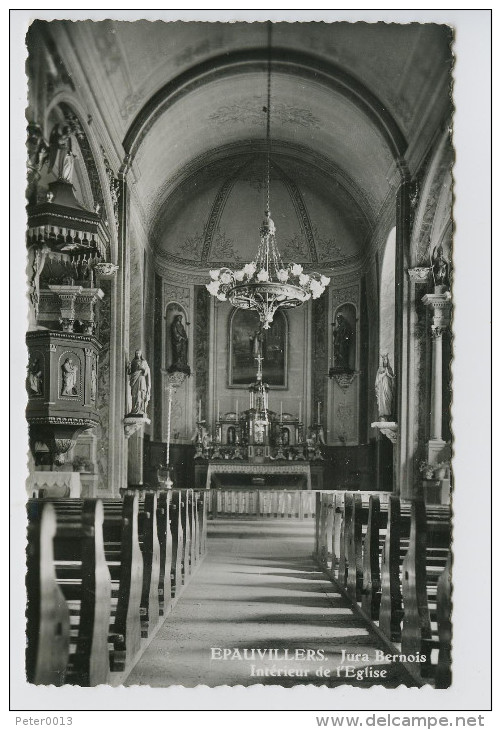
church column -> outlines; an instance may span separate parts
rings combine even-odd
[[[109,180],[114,208],[114,220],[117,237],[117,250],[116,263],[118,267],[117,273],[109,285],[111,306],[109,396],[109,430],[110,434],[108,460],[108,493],[117,497],[121,487],[125,485],[126,473],[127,445],[121,421],[125,410],[125,353],[128,345],[126,341],[128,328],[125,314],[126,308],[126,283],[128,275],[126,234],[128,196],[126,178],[129,167],[129,160],[126,156],[118,172],[118,179]]]
[[[420,404],[426,402],[426,311],[422,304],[422,297],[429,287],[430,273],[429,267],[415,267],[408,270],[409,284],[408,300],[409,312],[408,382],[408,391],[407,404],[409,415],[407,433],[407,453],[409,457],[408,488],[408,496],[413,496],[419,493],[420,477],[417,469],[419,459],[423,457],[420,453],[420,445],[424,440],[422,419],[420,419]]]
[[[408,399],[408,349],[411,344],[409,338],[409,305],[408,296],[409,284],[406,274],[408,266],[408,255],[410,242],[411,192],[411,183],[409,179],[404,179],[397,192],[396,201],[396,250],[395,273],[395,366],[394,370],[397,380],[396,411],[398,430],[394,456],[394,479],[393,490],[404,498],[408,497],[413,486],[409,484],[409,456],[407,450],[407,436],[409,412]]]
[[[450,323],[451,296],[449,291],[444,293],[426,294],[422,300],[425,305],[430,308],[432,315],[431,335],[432,339],[432,359],[431,392],[430,437],[428,444],[428,463],[433,464],[441,461],[446,443],[442,437],[442,421],[443,413],[442,390],[443,367],[442,356],[442,337]]]

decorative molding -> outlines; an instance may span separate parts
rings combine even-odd
[[[191,296],[190,287],[181,287],[176,285],[172,285],[169,281],[163,280],[164,296],[164,311],[168,304],[175,302],[183,306],[187,313],[189,310]]]
[[[76,426],[86,428],[90,428],[99,424],[99,417],[76,418],[48,416],[46,417],[35,417],[27,416],[27,420],[30,425],[42,424],[43,425],[61,425]]]
[[[338,307],[345,303],[353,304],[356,308],[358,314],[359,305],[360,287],[359,283],[353,285],[345,288],[335,288],[335,283],[330,285],[331,289],[332,316],[333,318]]]
[[[433,318],[431,328],[432,337],[436,339],[440,337],[448,328],[450,324],[450,311],[452,306],[451,295],[449,291],[443,293],[427,294],[422,298],[422,302],[432,310]]]
[[[241,104],[223,105],[209,115],[209,120],[217,125],[232,124],[236,122],[265,127],[266,118],[261,109],[265,98],[259,95],[255,95]],[[275,102],[273,106],[273,119],[275,124],[297,126],[308,129],[320,129],[320,119],[313,114],[311,110],[305,108],[295,107],[288,104]]]
[[[337,384],[341,389],[345,392],[354,381],[358,374],[358,371],[348,372],[335,372],[335,368],[331,368],[329,372],[329,377],[334,379]]]
[[[372,428],[376,428],[384,435],[394,444],[396,444],[398,436],[398,425],[396,422],[382,421],[370,423]]]
[[[110,279],[114,278],[119,268],[119,266],[110,262],[102,262],[94,265],[94,270],[99,277],[103,279]]]
[[[125,438],[129,438],[141,428],[151,423],[150,418],[143,416],[127,416],[123,420]]]
[[[237,168],[236,172],[225,181],[219,189],[212,205],[208,220],[205,227],[201,256],[201,260],[202,264],[207,264],[211,251],[213,243],[213,237],[218,226],[227,201],[231,191],[240,174],[247,164],[247,160],[245,163]]]
[[[110,164],[103,146],[101,144],[101,150],[102,158],[108,183],[109,190],[113,208],[114,220],[117,233],[119,229],[119,204],[121,192],[120,187],[120,180],[115,174],[113,169]]]
[[[151,210],[156,211],[152,214],[150,231],[153,239],[155,239],[155,232],[162,224],[163,215],[169,210],[169,200],[174,191],[182,186],[200,182],[200,174],[207,174],[212,180],[218,175],[229,177],[239,176],[242,169],[255,161],[256,155],[266,155],[266,141],[248,139],[243,141],[231,143],[203,153],[192,160],[162,185],[151,205]],[[276,140],[273,144],[273,168],[282,173],[276,159],[285,158],[289,164],[291,160],[312,166],[328,178],[336,182],[361,213],[368,231],[368,240],[374,232],[378,212],[374,203],[358,185],[330,159],[304,146],[294,143]],[[394,203],[394,192],[391,197]]]
[[[430,279],[431,267],[415,267],[408,270],[408,274],[409,278],[412,283],[427,283]]]

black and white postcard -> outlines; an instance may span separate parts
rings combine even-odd
[[[461,34],[469,19],[485,45],[477,73],[489,73],[489,11],[382,11],[280,16],[279,11],[192,14],[115,11],[15,11],[13,42],[20,104],[14,127],[25,128],[12,196],[18,211],[12,273],[21,284],[17,295],[17,394],[12,401],[19,464],[11,487],[24,580],[17,609],[27,644],[19,647],[17,705],[24,692],[30,708],[103,709],[137,709],[153,689],[160,709],[169,709],[170,688],[231,688],[282,691],[280,710],[301,702],[294,688],[321,689],[323,699],[353,711],[372,701],[380,708],[462,709],[467,685],[487,707],[489,676],[490,485],[488,470],[488,419],[464,408],[474,389],[488,413],[489,234],[487,222],[478,225],[476,239],[460,215],[477,204],[467,190],[472,150],[464,143],[466,107],[476,104],[474,91],[462,97],[462,80],[473,73]],[[487,138],[478,142],[478,185],[489,198]],[[470,622],[462,620],[467,572],[477,600]],[[461,342],[465,335],[484,359],[484,374]],[[464,430],[479,445],[474,457]],[[468,679],[467,662],[478,674]]]

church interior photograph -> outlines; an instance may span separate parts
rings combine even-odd
[[[33,685],[121,686],[320,685],[448,688],[451,684],[451,558],[452,164],[452,28],[434,23],[206,22],[34,20],[27,33],[27,146],[26,235],[29,324],[26,336],[26,419],[28,424],[26,678]]]

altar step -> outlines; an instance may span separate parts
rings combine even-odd
[[[127,686],[138,685],[165,687],[178,684],[186,687],[230,685],[274,684],[284,686],[307,684],[334,686],[348,684],[360,687],[382,684],[387,687],[395,687],[401,684],[412,685],[412,681],[401,665],[373,661],[377,650],[388,652],[385,647],[319,570],[312,558],[314,529],[314,520],[288,521],[271,519],[247,521],[220,518],[209,524],[209,553],[197,574],[125,682]],[[344,676],[346,664],[366,672],[361,679]],[[342,649],[348,654],[368,654],[369,660],[342,661]],[[383,679],[367,676],[376,670],[387,672]],[[305,660],[308,648],[315,659]],[[283,676],[283,671],[294,672],[293,676]],[[284,660],[285,648],[290,658]],[[321,669],[324,677],[316,676]]]

